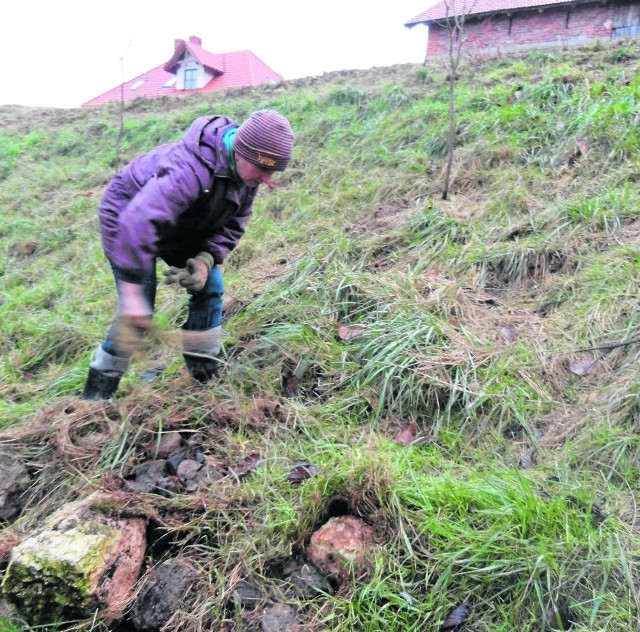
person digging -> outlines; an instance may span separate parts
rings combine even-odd
[[[221,265],[243,236],[259,185],[275,188],[274,172],[284,171],[290,161],[295,137],[288,120],[273,110],[254,111],[240,126],[229,118],[218,115],[200,117],[194,121],[179,142],[163,145],[139,156],[117,173],[108,185],[98,210],[102,248],[114,274],[118,303],[117,313],[104,341],[96,348],[81,397],[88,400],[108,399],[114,395],[143,337],[151,328],[156,295],[156,260],[161,259],[170,267],[164,271],[165,283],[181,285],[189,294],[187,318],[181,329],[183,355],[188,372],[199,382],[205,383],[216,375],[221,344],[222,308],[224,287]]]

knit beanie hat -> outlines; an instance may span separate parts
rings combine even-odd
[[[251,163],[267,171],[284,171],[291,157],[294,139],[294,134],[287,119],[274,111],[265,109],[254,112],[238,129],[234,142],[234,149],[236,153]]]

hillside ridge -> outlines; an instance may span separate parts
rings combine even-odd
[[[442,61],[333,73],[261,87],[87,109],[0,108],[0,414],[3,577],[15,546],[37,532],[56,510],[78,500],[111,517],[143,518],[147,541],[138,587],[146,589],[163,562],[189,566],[194,588],[182,591],[165,630],[267,630],[277,612],[278,628],[295,630],[524,630],[559,629],[612,631],[636,629],[640,607],[637,515],[640,446],[638,274],[640,270],[640,43],[633,39],[570,49],[550,49],[463,60],[455,85],[456,145],[448,199],[442,199],[449,124],[448,71]],[[185,316],[185,294],[159,285],[155,329],[112,402],[85,402],[79,397],[91,355],[115,312],[113,281],[100,247],[95,208],[115,170],[140,153],[178,139],[197,116],[219,112],[239,121],[260,107],[287,115],[297,136],[293,158],[274,192],[260,191],[246,234],[224,265],[225,285],[221,379],[203,387],[191,380],[181,360],[179,331]],[[349,572],[322,572],[311,562],[310,541],[332,517],[361,521],[367,552]],[[139,629],[141,602],[133,599],[119,623],[100,618],[49,622],[50,629]],[[30,630],[27,602],[8,594],[7,629]],[[177,454],[197,464],[198,477],[165,481]],[[160,462],[161,474],[148,479],[150,464]]]

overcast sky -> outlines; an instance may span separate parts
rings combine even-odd
[[[437,0],[393,0],[389,2],[360,0],[325,0],[317,2],[298,0],[115,0],[97,2],[93,0],[5,0],[0,11],[0,53],[3,61],[0,79],[0,105],[11,104],[53,107],[75,107],[135,76],[168,61],[172,54],[175,39],[188,39],[190,35],[200,36],[204,50],[216,53],[250,50],[274,70],[288,79],[318,75],[335,70],[366,68],[424,61],[428,30],[422,24],[407,30],[404,23],[434,4]]]

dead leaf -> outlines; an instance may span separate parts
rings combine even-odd
[[[320,468],[313,464],[306,462],[296,462],[288,477],[288,481],[294,484],[300,483],[308,478],[314,476],[320,472]]]
[[[574,148],[567,156],[566,160],[568,165],[571,166],[575,164],[580,157],[586,156],[589,152],[589,147],[583,142],[578,142]]]
[[[450,613],[442,625],[440,630],[448,630],[453,629],[461,625],[467,617],[469,610],[469,603],[465,601],[454,609]]]
[[[362,335],[365,329],[365,325],[347,325],[338,323],[336,326],[338,336],[341,340],[348,341],[358,337]]]
[[[590,505],[572,495],[567,497],[568,503],[583,511],[591,516],[593,523],[597,526],[609,517],[608,513],[595,504]]]
[[[569,370],[573,373],[580,376],[584,376],[590,374],[599,367],[600,363],[600,359],[587,359],[583,360],[578,360],[571,362],[569,366]]]
[[[232,470],[238,477],[246,475],[246,474],[255,470],[262,460],[260,453],[256,451],[253,451],[241,459],[236,466]]]
[[[165,369],[166,368],[162,366],[158,366],[142,373],[140,377],[145,382],[151,382],[162,376]]]
[[[407,424],[400,429],[396,434],[394,438],[395,442],[401,445],[406,445],[410,444],[414,441],[417,428],[417,424],[412,421]]]
[[[527,448],[522,450],[518,463],[522,469],[530,469],[535,466],[535,462],[538,461],[534,451]]]
[[[571,610],[563,597],[559,597],[555,602],[551,601],[546,611],[546,622],[550,630],[569,630],[573,625],[573,618]]]
[[[284,397],[294,398],[298,396],[299,384],[298,379],[293,375],[283,375],[282,379],[283,385],[282,393]]]
[[[513,344],[515,341],[517,333],[515,326],[510,324],[501,328],[498,333],[498,336],[501,341],[507,344]]]

